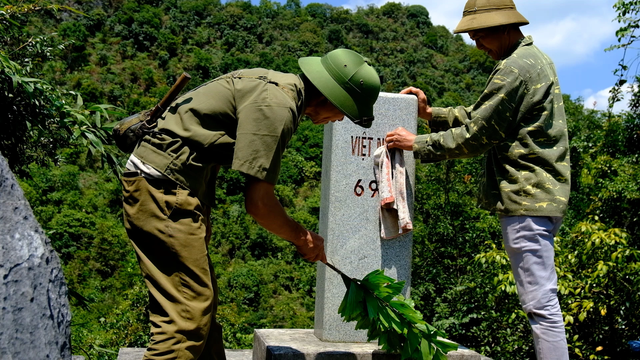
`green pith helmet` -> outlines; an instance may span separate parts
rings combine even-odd
[[[338,49],[330,52],[321,57],[305,57],[298,60],[299,65],[305,75],[318,89],[326,98],[356,124],[366,128],[370,127],[374,119],[373,106],[377,99],[380,91],[380,79],[376,71],[368,64],[368,60],[356,52],[346,49]]]
[[[463,33],[475,30],[511,24],[522,26],[529,24],[529,21],[517,11],[513,0],[468,0],[463,11],[463,17],[454,31],[454,33]]]

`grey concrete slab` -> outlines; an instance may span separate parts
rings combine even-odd
[[[117,360],[141,360],[146,349],[142,348],[120,348]],[[227,360],[251,360],[253,351],[251,349],[247,350],[231,350],[227,349],[225,352]]]
[[[387,276],[406,281],[403,295],[408,298],[411,280],[412,232],[390,240],[382,239],[380,235],[379,215],[380,199],[375,190],[377,185],[373,169],[373,152],[383,144],[386,133],[401,125],[415,134],[417,127],[417,100],[415,96],[386,93],[381,93],[374,107],[375,119],[371,128],[367,129],[358,126],[347,120],[325,125],[324,136],[320,220],[320,234],[325,238],[325,249],[328,261],[351,277],[361,278],[373,270],[384,269]],[[362,330],[355,331],[353,323],[344,323],[337,311],[346,290],[340,276],[324,265],[318,262],[317,275],[315,319],[315,335],[324,341],[366,342],[366,332]],[[407,174],[407,194],[409,209],[413,212],[413,190],[415,186],[415,161],[411,152],[404,152]]]
[[[317,338],[311,329],[256,329],[254,333],[254,339],[253,360],[322,360],[326,359],[337,360],[399,360],[400,356],[396,354],[388,354],[380,349],[376,342],[363,343],[325,342]],[[492,360],[471,350],[461,347],[456,351],[450,352],[447,356],[447,360]]]

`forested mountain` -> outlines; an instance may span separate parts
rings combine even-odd
[[[121,220],[120,184],[111,169],[127,157],[113,148],[101,127],[118,117],[108,112],[116,109],[122,116],[153,107],[184,70],[193,76],[187,89],[234,69],[256,67],[298,73],[297,58],[318,55],[339,47],[351,48],[370,58],[373,66],[384,76],[383,91],[396,92],[411,84],[424,89],[434,106],[469,105],[477,98],[495,62],[435,22],[423,6],[391,3],[352,10],[316,3],[301,6],[299,0],[289,0],[284,4],[263,0],[258,6],[244,1],[222,3],[216,0],[119,0],[27,5],[7,0],[0,14],[0,98],[3,130],[0,136],[0,150],[17,174],[35,213],[62,259],[73,306],[72,340],[74,352],[95,359],[113,359],[119,347],[144,347],[147,341],[146,290]],[[640,252],[640,205],[639,178],[640,124],[637,113],[612,114],[585,109],[579,99],[564,98],[570,127],[572,166],[572,194],[569,212],[556,244],[560,297],[568,331],[570,350],[573,358],[634,358],[626,342],[640,338]],[[449,338],[495,359],[526,359],[534,355],[526,317],[519,307],[496,216],[474,206],[481,158],[417,166],[412,296],[426,320],[447,333]],[[244,211],[243,176],[223,169],[218,184],[210,252],[221,290],[219,318],[225,329],[225,343],[228,348],[251,348],[253,328],[311,328],[313,324],[315,266],[298,258],[292,246],[261,229]],[[318,229],[323,128],[304,121],[287,148],[276,194],[291,216],[308,228]]]
[[[492,68],[492,61],[481,52],[464,44],[461,36],[452,36],[446,28],[432,25],[428,11],[420,5],[406,7],[396,3],[389,3],[379,8],[372,6],[355,11],[314,3],[302,8],[297,0],[282,4],[263,0],[258,7],[242,1],[223,4],[214,0],[164,1],[128,1],[103,3],[91,1],[77,3],[76,8],[88,16],[68,15],[46,18],[42,16],[32,25],[38,33],[57,31],[49,46],[64,46],[57,58],[44,64],[41,71],[49,82],[81,93],[86,102],[114,104],[131,112],[152,106],[182,71],[187,71],[193,76],[190,87],[239,68],[263,67],[286,72],[298,72],[297,59],[304,56],[317,56],[339,47],[350,48],[369,57],[385,78],[384,91],[396,91],[409,84],[421,85],[433,99],[443,104],[472,101],[475,94],[482,89],[487,72]]]

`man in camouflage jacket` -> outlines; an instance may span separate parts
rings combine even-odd
[[[429,122],[431,134],[416,136],[402,127],[387,133],[386,140],[389,148],[398,148],[413,151],[415,157],[427,163],[451,159],[473,157],[484,154],[485,158],[479,201],[480,206],[499,215],[506,251],[509,256],[521,304],[531,323],[537,359],[569,359],[563,319],[557,296],[557,276],[555,271],[553,242],[567,207],[570,189],[570,169],[567,127],[562,95],[555,68],[550,58],[534,45],[531,36],[525,37],[518,27],[529,23],[516,9],[512,0],[468,0],[462,18],[454,33],[467,32],[478,48],[498,62],[489,78],[485,89],[475,104],[469,107],[437,108],[428,106],[426,95],[420,89],[409,87],[400,93],[418,95],[419,116]]]

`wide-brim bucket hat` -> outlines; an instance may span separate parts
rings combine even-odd
[[[465,33],[470,31],[512,24],[522,26],[529,24],[529,21],[521,14],[517,10],[513,0],[468,0],[463,11],[463,16],[453,33]]]
[[[355,123],[366,128],[370,127],[374,119],[373,106],[377,99],[380,91],[380,79],[375,69],[369,65],[368,60],[356,52],[348,49],[338,49],[330,52],[321,57],[305,57],[298,60],[299,66],[305,75],[329,101]]]

